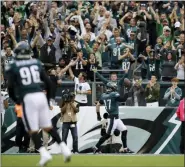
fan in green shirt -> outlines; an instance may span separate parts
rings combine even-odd
[[[166,25],[163,29],[163,34],[159,37],[162,39],[163,43],[164,44],[168,43],[167,42],[172,40],[171,29],[167,26]]]

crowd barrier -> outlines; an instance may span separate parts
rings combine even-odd
[[[175,112],[177,108],[168,108],[160,107],[156,108],[142,107],[120,107],[120,117],[128,129],[128,147],[132,150],[137,153],[168,154],[179,154],[180,132],[180,128],[181,122],[177,118]],[[92,152],[91,147],[95,145],[100,138],[100,134],[101,122],[97,121],[96,111],[95,107],[80,107],[80,111],[77,115],[78,119],[77,128],[78,126],[78,131],[79,151],[82,153],[88,153]],[[15,144],[16,116],[13,107],[9,107],[6,111],[4,119],[4,123],[1,131],[2,143],[1,147],[2,153],[16,153],[17,148]],[[62,124],[60,121],[60,109],[58,106],[54,106],[53,110],[50,111],[50,113],[54,127],[58,129],[58,132],[61,136],[62,130]],[[120,137],[113,136],[109,142],[103,144],[102,148],[107,145],[111,146],[112,151],[115,148],[119,149],[121,146],[121,142]],[[58,153],[60,150],[50,137],[48,148],[51,153]],[[72,138],[69,132],[67,143],[70,148],[72,148]],[[104,107],[101,107],[101,117],[105,112]]]
[[[101,82],[91,82],[89,83],[93,91],[94,90],[91,95],[88,95],[88,106],[90,106],[94,105],[94,102],[98,99],[98,94],[101,94],[100,90],[97,90],[97,85],[105,85]],[[57,88],[56,97],[56,101],[59,102],[61,98],[62,90],[67,89],[71,89],[69,90],[74,91],[74,82],[70,81],[64,81],[62,84],[62,86]],[[165,106],[166,104],[166,100],[163,99],[165,92],[171,85],[171,83],[169,82],[159,82],[160,84],[160,94],[159,105],[161,106]],[[184,97],[185,93],[185,84],[182,82],[177,85],[182,89],[182,97]],[[142,84],[144,88],[145,88],[148,82],[143,82],[143,84]]]

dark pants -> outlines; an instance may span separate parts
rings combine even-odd
[[[71,133],[73,140],[73,152],[78,152],[78,136],[76,123],[63,123],[62,130],[62,141],[64,141],[67,145],[67,139],[69,131],[70,129]],[[72,126],[75,125],[75,127]]]
[[[185,132],[185,122],[183,121],[182,120],[181,127],[181,137],[180,150],[180,151],[183,155],[185,152],[184,144],[185,140],[184,135],[185,135],[184,130]]]
[[[87,103],[82,103],[76,102],[80,105],[78,106],[87,106]]]
[[[29,146],[30,139],[29,135],[26,131],[24,127],[24,126],[23,122],[21,118],[17,118],[16,132],[16,136],[15,140],[16,144],[19,148],[19,151],[23,149],[26,151]],[[23,139],[24,137],[24,141]]]
[[[101,137],[96,145],[97,149],[99,149],[102,144],[111,137],[112,133],[111,135],[112,129],[114,125],[115,118],[111,118],[110,121],[109,126],[108,124],[108,129],[106,133],[106,134]],[[127,148],[127,130],[123,131],[121,133],[121,138],[123,146],[123,148]]]

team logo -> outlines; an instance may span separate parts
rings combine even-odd
[[[178,132],[181,122],[176,119],[175,109],[171,108],[158,108],[157,111],[154,109],[141,109],[141,111],[134,111],[132,115],[133,108],[130,108],[131,111],[125,112],[120,112],[120,118],[128,128],[128,139],[127,137],[128,147],[137,153],[152,153],[156,154],[163,153],[169,153],[168,151],[164,152],[165,148],[170,147],[169,142],[179,143],[176,141],[177,137],[173,137],[180,134]],[[79,151],[83,153],[88,153],[92,152],[92,148],[97,142],[101,136],[100,134],[101,124],[96,122],[91,128],[87,128],[84,133],[78,136],[79,145]],[[12,123],[9,122],[9,126],[6,127],[6,120],[2,128],[2,146],[1,144],[2,153],[5,153],[15,147],[15,141],[16,123],[12,118]],[[107,150],[106,147],[112,148],[110,152],[117,152],[121,146],[121,140],[119,141],[120,137],[115,137],[114,143],[110,144],[110,140],[102,146],[102,150]],[[61,133],[61,126],[59,125],[60,119],[60,113],[56,113],[52,118],[52,122],[55,128],[57,128],[59,133]],[[49,151],[53,149],[54,142],[51,137],[48,144]],[[179,153],[177,144],[177,149],[172,152]]]

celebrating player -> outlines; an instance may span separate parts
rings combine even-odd
[[[26,42],[20,42],[17,46],[14,51],[15,55],[15,61],[10,64],[6,67],[6,70],[8,78],[8,89],[10,98],[12,98],[16,104],[21,104],[23,107],[23,122],[35,145],[35,148],[40,151],[41,158],[39,162],[39,166],[45,166],[48,162],[52,160],[52,157],[45,147],[42,146],[41,139],[38,135],[38,132],[40,128],[49,133],[52,137],[58,144],[64,156],[64,161],[66,162],[70,161],[71,157],[71,152],[64,142],[62,142],[58,134],[52,127],[51,120],[49,114],[49,102],[50,96],[52,92],[51,86],[51,82],[43,69],[40,61],[36,59],[31,59],[32,52],[29,46]],[[47,95],[44,94],[41,87],[41,82],[44,82],[47,93]]]
[[[106,134],[102,136],[96,145],[93,149],[93,152],[96,153],[99,149],[102,144],[108,139],[109,139],[114,132],[115,130],[119,130],[122,134],[121,133],[121,138],[123,146],[123,153],[133,153],[127,146],[127,128],[121,120],[120,118],[119,120],[119,107],[120,95],[117,91],[117,87],[115,83],[110,82],[106,84],[107,88],[106,93],[103,93],[99,101],[96,106],[97,118],[99,122],[101,120],[100,111],[100,106],[103,104],[105,104],[105,108],[109,115],[109,119],[108,123],[107,130]]]

